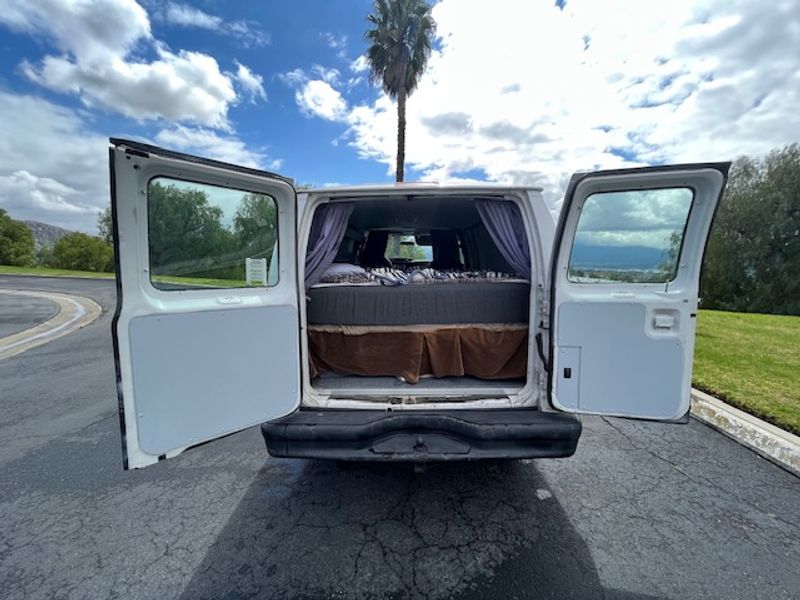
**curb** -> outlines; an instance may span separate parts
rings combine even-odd
[[[756,417],[729,405],[714,397],[692,387],[691,394],[692,400],[691,415],[697,419],[752,450],[761,456],[800,477],[800,437],[779,428]]]
[[[0,289],[0,294],[4,294],[22,297],[39,297],[54,301],[59,307],[59,312],[52,318],[33,327],[0,339],[0,360],[18,355],[32,348],[37,347],[69,334],[91,323],[99,317],[102,311],[100,305],[88,298],[71,294],[16,290]]]

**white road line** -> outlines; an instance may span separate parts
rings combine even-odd
[[[57,315],[45,322],[18,333],[13,334],[0,339],[0,359],[6,358],[17,355],[31,348],[39,346],[64,336],[91,323],[102,313],[99,305],[91,299],[80,296],[68,294],[21,290],[0,290],[0,294],[14,295],[22,297],[36,297],[48,299],[58,304],[60,310]]]

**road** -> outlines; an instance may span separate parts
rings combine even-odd
[[[443,465],[417,475],[404,465],[359,465],[343,470],[327,462],[268,459],[258,430],[247,430],[140,471],[122,472],[110,331],[115,295],[111,281],[0,278],[0,287],[73,292],[96,299],[105,309],[100,319],[76,333],[0,362],[0,585],[4,599],[171,598],[481,598],[724,598],[800,598],[800,480],[701,424],[665,425],[586,417],[578,451],[572,459]]]
[[[45,298],[28,297],[22,302],[19,296],[0,293],[0,339],[14,334],[37,325],[55,316],[59,310],[59,306],[54,302]]]

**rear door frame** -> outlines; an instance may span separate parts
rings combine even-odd
[[[145,316],[158,313],[159,307],[173,303],[192,306],[192,297],[202,296],[202,301],[195,302],[197,310],[207,315],[211,298],[231,315],[240,309],[267,308],[277,303],[285,307],[294,304],[295,324],[292,342],[299,348],[299,322],[296,233],[297,213],[296,193],[291,179],[277,174],[180,153],[125,139],[111,138],[109,150],[112,225],[117,295],[117,303],[112,322],[112,334],[124,469],[139,468],[179,454],[189,447],[211,441],[257,423],[248,422],[203,439],[197,439],[157,455],[141,451],[137,435],[136,415],[133,411],[135,400],[132,386],[130,332],[126,333],[127,347],[121,352],[119,326],[122,319],[129,323],[142,311]],[[150,284],[147,238],[146,190],[141,188],[136,198],[125,200],[134,203],[136,226],[128,225],[128,239],[121,241],[120,230],[118,176],[116,162],[121,151],[137,170],[136,160],[164,159],[168,165],[163,176],[174,176],[169,172],[184,168],[190,173],[198,175],[198,183],[209,185],[223,185],[213,180],[229,177],[233,181],[241,183],[241,189],[270,193],[275,199],[278,211],[278,236],[281,254],[279,258],[280,278],[279,287],[235,288],[231,289],[187,290],[180,292],[165,292],[176,296],[168,296],[155,292],[163,298],[147,299],[138,291]],[[296,356],[296,397],[290,410],[269,411],[266,394],[264,416],[256,421],[261,422],[287,414],[299,407],[302,391],[298,352]],[[125,291],[135,290],[133,305],[125,303]],[[193,308],[179,309],[164,314],[193,314]],[[120,248],[124,241],[126,253],[137,257],[121,260]],[[146,274],[131,271],[133,263],[145,269]],[[280,297],[268,297],[270,293],[278,293]],[[150,306],[140,307],[143,301]],[[141,283],[146,275],[148,283]]]
[[[547,369],[547,400],[549,408],[562,412],[572,412],[587,414],[583,411],[566,411],[555,404],[553,395],[554,389],[556,362],[555,357],[557,330],[557,291],[558,271],[566,229],[575,200],[577,187],[588,178],[636,176],[651,174],[672,174],[689,171],[712,170],[720,172],[722,176],[721,187],[705,231],[705,237],[700,254],[689,259],[699,262],[696,273],[696,288],[699,292],[704,258],[714,220],[727,183],[731,162],[710,162],[708,163],[692,163],[575,173],[571,178],[566,189],[564,202],[557,222],[550,261],[549,276],[549,319]],[[631,418],[642,420],[653,420],[683,423],[688,422],[689,408],[686,413],[672,419],[633,417],[613,413],[595,412],[590,413]],[[684,260],[684,239],[682,239],[678,261],[680,265]],[[694,298],[692,316],[695,322],[699,298]],[[692,215],[693,201],[684,230],[684,238]],[[691,338],[691,350],[694,344],[694,329]],[[570,234],[570,241],[574,243],[574,235]],[[671,282],[666,282],[667,289]],[[691,368],[688,376],[691,377]]]

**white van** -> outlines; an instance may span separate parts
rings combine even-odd
[[[274,174],[181,154],[133,141],[112,139],[109,148],[118,299],[113,334],[125,468],[143,467],[258,423],[272,456],[365,460],[431,461],[494,458],[564,457],[574,453],[581,430],[580,413],[672,422],[687,422],[700,271],[708,234],[730,163],[679,165],[584,173],[572,177],[557,224],[537,188],[474,184],[450,186],[423,183],[297,190],[289,179]]]

